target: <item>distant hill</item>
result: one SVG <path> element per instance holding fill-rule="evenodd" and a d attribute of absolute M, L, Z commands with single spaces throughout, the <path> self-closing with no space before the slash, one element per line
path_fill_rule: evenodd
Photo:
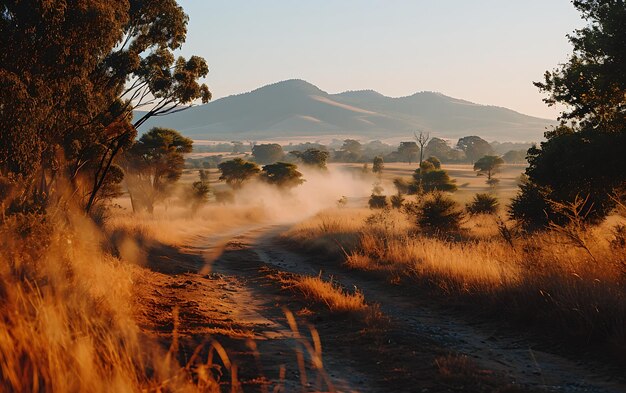
<path fill-rule="evenodd" d="M 420 92 L 407 97 L 391 98 L 370 90 L 352 91 L 336 94 L 330 94 L 303 80 L 288 80 L 262 87 L 251 92 L 227 97 L 171 115 L 153 118 L 142 127 L 144 131 L 153 126 L 171 127 L 194 139 L 265 139 L 309 136 L 313 138 L 331 135 L 352 135 L 367 138 L 381 139 L 407 137 L 417 130 L 429 131 L 432 136 L 456 138 L 468 135 L 478 135 L 488 140 L 511 141 L 537 141 L 541 139 L 546 127 L 556 123 L 553 121 L 524 115 L 506 108 L 481 105 L 431 92 Z"/>

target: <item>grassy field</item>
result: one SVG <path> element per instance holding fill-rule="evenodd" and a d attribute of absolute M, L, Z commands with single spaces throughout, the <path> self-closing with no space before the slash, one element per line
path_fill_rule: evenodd
<path fill-rule="evenodd" d="M 623 218 L 613 217 L 602 226 L 579 232 L 566 228 L 530 235 L 518 234 L 512 227 L 512 223 L 505 223 L 513 238 L 508 242 L 501 234 L 501 228 L 493 216 L 477 216 L 464 221 L 462 237 L 452 240 L 427 235 L 416 226 L 414 218 L 395 210 L 377 210 L 344 208 L 328 210 L 294 227 L 284 235 L 285 239 L 315 253 L 323 252 L 342 259 L 345 266 L 351 269 L 367 272 L 395 284 L 402 283 L 410 290 L 426 291 L 440 300 L 461 304 L 468 310 L 481 311 L 521 326 L 532 326 L 543 335 L 574 343 L 583 348 L 593 347 L 610 354 L 620 362 L 625 362 L 626 338 L 626 283 L 626 252 L 622 237 L 614 231 L 615 225 L 626 222 Z"/>

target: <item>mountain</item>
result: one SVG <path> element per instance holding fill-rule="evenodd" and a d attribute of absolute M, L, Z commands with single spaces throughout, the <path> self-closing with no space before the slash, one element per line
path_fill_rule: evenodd
<path fill-rule="evenodd" d="M 227 97 L 166 116 L 154 117 L 144 125 L 143 130 L 156 126 L 175 128 L 190 138 L 211 140 L 228 139 L 266 139 L 310 136 L 313 140 L 321 136 L 338 135 L 348 135 L 377 139 L 408 137 L 416 130 L 428 131 L 433 137 L 456 138 L 469 135 L 478 135 L 488 140 L 511 141 L 536 141 L 541 140 L 546 127 L 556 123 L 553 121 L 524 115 L 506 108 L 481 105 L 431 92 L 420 92 L 407 97 L 391 98 L 371 90 L 350 91 L 332 95 L 305 81 L 293 79 L 280 82 L 262 87 L 250 92 Z"/>

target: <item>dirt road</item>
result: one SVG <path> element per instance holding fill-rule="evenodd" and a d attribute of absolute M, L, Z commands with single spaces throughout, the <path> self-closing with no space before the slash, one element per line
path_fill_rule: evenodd
<path fill-rule="evenodd" d="M 209 338 L 217 340 L 227 349 L 232 361 L 238 365 L 238 378 L 245 391 L 314 391 L 405 392 L 489 391 L 624 392 L 626 388 L 613 380 L 600 368 L 579 364 L 541 350 L 526 340 L 513 337 L 493 323 L 464 319 L 457 313 L 438 306 L 429 299 L 418 299 L 383 281 L 347 270 L 338 263 L 319 256 L 305 255 L 290 251 L 275 238 L 286 226 L 265 226 L 238 230 L 220 235 L 192 239 L 187 247 L 179 249 L 161 247 L 154 249 L 148 259 L 151 271 L 138 282 L 138 293 L 144 294 L 139 301 L 138 319 L 145 332 L 161 339 L 164 346 L 171 345 L 174 327 L 172 313 L 178 311 L 181 362 Z M 378 329 L 371 321 L 360 320 L 351 315 L 333 314 L 322 304 L 316 304 L 298 292 L 284 288 L 284 275 L 320 275 L 333 280 L 348 289 L 359 288 L 368 303 L 377 304 L 386 323 Z M 306 345 L 315 341 L 306 325 L 314 326 L 322 340 L 323 370 L 311 364 L 314 356 L 307 352 Z M 292 310 L 300 326 L 297 332 L 290 325 L 283 310 Z"/>

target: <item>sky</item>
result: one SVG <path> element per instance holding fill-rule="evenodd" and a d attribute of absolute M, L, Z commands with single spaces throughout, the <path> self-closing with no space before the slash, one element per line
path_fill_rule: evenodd
<path fill-rule="evenodd" d="M 271 83 L 292 78 L 303 79 L 330 93 L 352 90 L 372 89 L 391 97 L 407 96 L 419 91 L 434 91 L 481 104 L 503 106 L 525 114 L 553 119 L 558 116 L 559 108 L 549 108 L 541 101 L 544 96 L 531 82 L 541 80 L 544 72 L 566 61 L 572 49 L 565 35 L 585 25 L 569 0 L 262 0 L 179 0 L 190 18 L 186 43 L 180 52 L 183 56 L 200 55 L 207 60 L 211 72 L 206 79 L 215 99 L 252 90 Z"/>

